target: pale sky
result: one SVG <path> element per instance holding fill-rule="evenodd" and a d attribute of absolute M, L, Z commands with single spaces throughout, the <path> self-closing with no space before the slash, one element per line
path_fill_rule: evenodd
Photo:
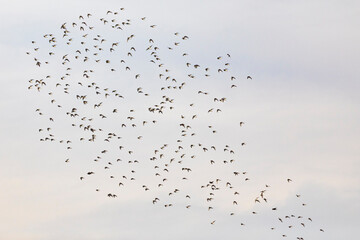
<path fill-rule="evenodd" d="M 283 231 L 292 239 L 302 235 L 306 239 L 358 239 L 360 220 L 360 164 L 359 160 L 360 112 L 359 78 L 360 48 L 360 3 L 356 1 L 238 1 L 234 0 L 216 1 L 113 1 L 109 0 L 97 1 L 51 1 L 35 0 L 31 1 L 1 1 L 0 18 L 1 37 L 0 42 L 1 59 L 0 118 L 0 180 L 3 194 L 0 200 L 0 239 L 28 240 L 87 239 L 95 240 L 136 239 L 255 239 L 280 239 Z M 217 202 L 213 214 L 207 211 L 207 205 L 200 201 L 198 185 L 188 184 L 187 189 L 194 197 L 191 210 L 175 205 L 172 209 L 163 207 L 164 202 L 155 206 L 151 203 L 152 195 L 142 190 L 129 188 L 118 194 L 118 198 L 110 199 L 104 196 L 113 185 L 99 173 L 94 176 L 102 179 L 100 186 L 95 180 L 80 181 L 79 177 L 96 168 L 91 152 L 101 150 L 103 145 L 92 148 L 75 144 L 70 164 L 63 163 L 69 153 L 57 144 L 39 142 L 38 128 L 46 128 L 48 123 L 40 119 L 35 112 L 35 108 L 47 109 L 48 96 L 27 90 L 28 80 L 46 74 L 44 67 L 38 68 L 25 52 L 33 48 L 31 40 L 38 41 L 41 49 L 47 46 L 42 37 L 46 33 L 59 33 L 61 24 L 77 21 L 78 16 L 88 13 L 104 17 L 107 10 L 118 11 L 121 7 L 125 7 L 124 16 L 133 21 L 146 16 L 146 23 L 158 25 L 151 36 L 165 46 L 172 42 L 174 31 L 190 37 L 182 46 L 191 56 L 192 62 L 216 67 L 217 56 L 231 53 L 231 74 L 237 77 L 237 88 L 229 90 L 221 81 L 195 82 L 194 87 L 212 90 L 221 97 L 227 96 L 228 101 L 222 108 L 222 113 L 212 120 L 221 134 L 215 140 L 216 146 L 237 145 L 244 140 L 247 144 L 237 156 L 240 160 L 239 170 L 249 172 L 251 181 L 241 194 L 252 203 L 242 202 L 237 208 L 239 215 L 228 216 L 233 207 L 225 196 Z M 298 226 L 291 230 L 281 226 L 272 213 L 253 203 L 253 199 L 266 183 L 270 184 L 269 194 L 270 204 L 279 208 L 279 213 L 310 216 L 314 221 L 303 229 Z M 161 144 L 171 140 L 172 126 L 177 116 L 171 114 L 159 119 L 161 126 L 147 132 L 152 138 L 144 138 L 144 144 L 136 145 L 137 157 L 144 158 L 152 143 Z M 202 180 L 219 170 L 218 176 L 226 178 L 222 169 L 199 169 L 192 181 L 203 184 Z M 136 94 L 129 96 L 131 103 L 124 101 L 124 108 L 141 107 L 148 103 Z M 77 134 L 60 122 L 58 130 L 53 123 L 54 133 L 76 139 Z M 185 68 L 175 56 L 167 56 L 177 74 L 183 74 Z M 203 106 L 199 96 L 174 94 L 178 98 Z M 149 33 L 134 23 L 133 30 L 139 39 L 147 39 Z M 152 82 L 145 82 L 149 70 L 140 67 L 144 90 L 152 88 Z M 108 73 L 102 73 L 103 69 L 99 69 L 101 78 L 108 80 L 111 88 L 120 86 Z M 295 194 L 301 194 L 301 200 L 308 205 L 304 208 L 298 206 Z M 123 84 L 119 89 L 127 92 L 138 86 Z M 237 125 L 240 120 L 246 123 L 240 131 Z M 196 141 L 205 143 L 209 140 L 199 137 Z M 199 116 L 199 126 L 207 122 Z M 109 127 L 115 127 L 117 122 L 107 122 Z M 259 216 L 251 216 L 251 211 L 259 211 Z M 294 179 L 290 186 L 286 182 L 287 178 Z M 65 100 L 63 105 L 72 104 L 72 100 Z M 147 176 L 146 168 L 138 170 Z M 51 69 L 56 72 L 61 67 L 55 66 Z M 246 75 L 251 75 L 253 80 L 246 80 Z M 185 204 L 179 197 L 175 202 Z M 102 188 L 100 193 L 94 191 L 98 187 Z M 216 224 L 209 223 L 216 218 Z M 276 225 L 276 231 L 269 230 Z M 131 136 L 126 131 L 123 136 Z M 246 226 L 239 226 L 244 221 Z"/>

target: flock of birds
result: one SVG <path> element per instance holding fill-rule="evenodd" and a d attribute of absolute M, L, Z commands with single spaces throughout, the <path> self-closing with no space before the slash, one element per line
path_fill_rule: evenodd
<path fill-rule="evenodd" d="M 182 199 L 179 204 L 186 209 L 192 209 L 191 200 L 198 197 L 209 212 L 214 211 L 216 199 L 227 193 L 231 199 L 227 204 L 241 207 L 241 198 L 244 194 L 240 187 L 252 180 L 250 175 L 240 165 L 238 154 L 246 145 L 245 141 L 221 144 L 216 124 L 220 121 L 224 122 L 226 118 L 221 115 L 229 98 L 216 94 L 220 83 L 227 93 L 236 90 L 241 81 L 252 81 L 252 76 L 244 76 L 242 80 L 230 74 L 231 57 L 229 53 L 215 58 L 211 67 L 193 61 L 190 54 L 182 47 L 190 37 L 177 32 L 173 33 L 173 42 L 163 46 L 161 40 L 149 37 L 147 33 L 154 34 L 158 26 L 148 23 L 145 17 L 133 20 L 124 18 L 124 8 L 119 11 L 107 11 L 101 19 L 89 14 L 79 16 L 76 21 L 62 24 L 60 28 L 60 34 L 47 33 L 38 41 L 32 41 L 33 48 L 26 53 L 33 58 L 37 71 L 43 77 L 30 79 L 28 89 L 46 95 L 49 108 L 48 112 L 39 107 L 35 110 L 46 125 L 38 129 L 42 142 L 60 143 L 66 151 L 65 163 L 69 164 L 81 158 L 84 152 L 80 151 L 77 157 L 69 157 L 76 147 L 83 148 L 88 152 L 94 151 L 95 156 L 87 156 L 82 164 L 89 168 L 78 177 L 84 183 L 98 174 L 111 179 L 114 190 L 105 192 L 97 186 L 96 191 L 109 198 L 121 197 L 126 186 L 130 193 L 135 186 L 144 191 L 152 204 L 170 208 L 177 204 L 173 199 Z M 255 206 L 259 204 L 263 205 L 276 215 L 277 220 L 270 230 L 277 230 L 276 224 L 283 224 L 289 229 L 304 228 L 312 222 L 312 217 L 292 214 L 277 215 L 279 207 L 270 206 L 268 194 L 271 188 L 270 184 L 265 184 L 252 201 Z M 244 121 L 238 120 L 236 128 L 241 129 L 247 125 Z M 172 67 L 164 59 L 175 59 L 177 67 Z M 203 177 L 207 180 L 198 185 L 192 179 Z M 145 27 L 138 33 L 134 33 L 133 25 Z M 305 207 L 300 194 L 296 194 L 299 204 Z M 230 217 L 236 215 L 236 209 L 229 212 Z M 250 215 L 259 215 L 259 211 L 250 211 Z M 214 225 L 217 219 L 210 219 L 210 224 Z M 293 183 L 291 179 L 284 179 L 289 184 Z M 280 233 L 282 237 L 287 237 L 287 233 Z M 221 80 L 213 81 L 213 76 Z M 212 91 L 208 90 L 214 82 Z M 305 239 L 297 235 L 298 240 Z M 217 175 L 210 175 L 218 170 Z M 56 127 L 60 129 L 57 134 Z"/>

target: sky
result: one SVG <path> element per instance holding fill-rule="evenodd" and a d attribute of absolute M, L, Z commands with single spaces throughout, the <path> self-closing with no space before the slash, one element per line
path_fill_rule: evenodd
<path fill-rule="evenodd" d="M 140 1 L 104 1 L 42 1 L 1 1 L 0 18 L 0 50 L 2 54 L 0 61 L 1 82 L 0 95 L 0 179 L 2 190 L 0 201 L 0 239 L 28 240 L 87 239 L 237 239 L 241 237 L 248 239 L 279 239 L 283 230 L 293 239 L 301 235 L 306 239 L 358 239 L 360 207 L 360 149 L 359 142 L 360 100 L 359 91 L 360 35 L 358 28 L 360 21 L 360 3 L 356 1 L 237 1 L 233 0 L 217 1 Z M 58 145 L 40 142 L 38 129 L 45 126 L 34 110 L 39 107 L 47 109 L 46 96 L 28 90 L 28 80 L 44 73 L 34 66 L 32 59 L 24 53 L 32 48 L 31 40 L 41 41 L 43 34 L 59 32 L 61 23 L 74 21 L 82 14 L 106 15 L 107 10 L 116 11 L 123 7 L 127 18 L 136 19 L 146 16 L 148 23 L 157 25 L 154 36 L 165 44 L 171 40 L 175 31 L 190 37 L 184 45 L 195 63 L 215 66 L 217 56 L 231 53 L 231 72 L 240 79 L 236 91 L 231 91 L 220 81 L 199 82 L 195 87 L 214 89 L 219 96 L 227 96 L 228 102 L 223 108 L 223 114 L 212 119 L 222 133 L 216 140 L 216 145 L 246 141 L 247 145 L 240 153 L 242 168 L 249 172 L 252 181 L 248 188 L 244 187 L 244 198 L 252 199 L 264 183 L 270 183 L 269 198 L 286 214 L 305 214 L 315 221 L 304 230 L 296 227 L 293 231 L 284 228 L 275 233 L 268 230 L 277 219 L 267 212 L 257 218 L 245 213 L 264 210 L 253 204 L 240 206 L 240 215 L 230 219 L 227 215 L 233 206 L 225 204 L 227 197 L 217 202 L 215 225 L 208 224 L 213 218 L 196 198 L 190 212 L 176 206 L 172 209 L 152 205 L 150 198 L 141 190 L 130 189 L 115 200 L 94 192 L 96 181 L 81 182 L 79 176 L 94 166 L 84 160 L 92 157 L 91 152 L 99 150 L 102 146 L 92 149 L 75 144 L 79 150 L 74 150 L 75 161 L 68 165 L 64 163 L 67 152 Z M 162 126 L 146 132 L 154 137 L 143 141 L 163 143 L 169 140 L 174 117 L 170 115 L 169 119 L 160 119 Z M 184 74 L 177 57 L 167 56 L 178 75 Z M 60 122 L 57 134 L 77 138 L 76 132 L 68 131 Z M 297 201 L 295 194 L 300 194 L 307 204 L 305 209 L 293 203 Z M 194 177 L 194 182 L 199 182 L 216 170 L 210 170 Z M 119 86 L 108 72 L 100 76 L 107 79 L 111 87 Z M 133 29 L 138 37 L 149 33 L 134 23 Z M 202 104 L 199 96 L 184 95 L 186 100 Z M 144 144 L 139 146 L 141 159 L 151 148 Z M 241 131 L 232 129 L 239 119 L 246 123 Z M 142 107 L 145 101 L 134 98 L 131 106 Z M 190 184 L 187 189 L 196 196 L 198 189 Z M 136 86 L 126 84 L 121 86 L 125 92 Z M 151 71 L 144 66 L 142 77 Z M 287 178 L 293 179 L 291 186 L 285 182 Z M 144 89 L 153 85 L 144 81 Z M 106 189 L 110 184 L 103 182 L 101 187 Z M 64 104 L 73 104 L 70 100 L 63 99 Z M 239 226 L 242 221 L 246 222 L 246 228 Z M 251 81 L 245 80 L 248 75 L 253 76 Z M 109 120 L 108 127 L 117 124 Z M 321 227 L 325 232 L 318 232 Z"/>

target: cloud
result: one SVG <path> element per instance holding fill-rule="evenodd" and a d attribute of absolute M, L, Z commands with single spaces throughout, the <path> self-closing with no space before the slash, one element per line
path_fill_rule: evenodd
<path fill-rule="evenodd" d="M 219 239 L 225 236 L 229 239 L 247 236 L 252 239 L 279 238 L 256 229 L 260 221 L 264 226 L 273 220 L 269 214 L 259 218 L 241 215 L 235 220 L 229 218 L 230 207 L 221 207 L 231 197 L 227 196 L 218 203 L 216 229 L 209 224 L 213 216 L 201 207 L 201 200 L 194 200 L 191 213 L 186 212 L 179 206 L 170 211 L 143 199 L 143 192 L 135 190 L 120 199 L 109 199 L 93 192 L 96 185 L 106 189 L 101 194 L 112 188 L 105 183 L 89 180 L 88 184 L 79 183 L 78 176 L 85 173 L 84 165 L 95 168 L 86 162 L 87 158 L 93 160 L 90 152 L 101 149 L 102 145 L 85 153 L 78 149 L 71 161 L 71 168 L 64 166 L 64 151 L 50 144 L 44 145 L 37 141 L 37 130 L 44 122 L 33 115 L 38 104 L 46 109 L 50 106 L 26 89 L 27 81 L 37 74 L 25 53 L 31 46 L 30 42 L 48 32 L 56 32 L 62 23 L 75 21 L 78 15 L 90 12 L 104 12 L 109 9 L 127 8 L 123 16 L 128 18 L 147 16 L 148 21 L 158 25 L 157 36 L 165 42 L 170 40 L 174 31 L 191 36 L 183 47 L 192 54 L 191 61 L 202 65 L 208 63 L 212 68 L 216 63 L 216 56 L 231 52 L 232 67 L 238 79 L 238 90 L 235 94 L 214 80 L 207 82 L 206 88 L 216 88 L 219 96 L 228 96 L 228 104 L 223 107 L 223 115 L 212 117 L 219 133 L 217 144 L 247 142 L 246 148 L 238 153 L 239 168 L 252 174 L 250 186 L 246 191 L 253 189 L 254 195 L 267 183 L 271 184 L 272 203 L 281 206 L 285 212 L 292 209 L 292 196 L 298 191 L 308 200 L 309 214 L 315 214 L 316 227 L 325 226 L 326 234 L 313 235 L 315 228 L 306 233 L 319 239 L 352 238 L 356 233 L 359 193 L 358 160 L 359 150 L 357 143 L 359 132 L 358 62 L 359 48 L 357 1 L 317 1 L 290 2 L 244 1 L 209 1 L 205 4 L 200 1 L 171 2 L 167 1 L 125 1 L 122 5 L 115 1 L 10 1 L 0 10 L 1 30 L 0 50 L 5 57 L 0 59 L 1 70 L 0 107 L 2 114 L 0 120 L 0 161 L 5 167 L 0 170 L 5 196 L 0 202 L 2 211 L 0 237 L 6 239 L 150 239 L 192 239 Z M 171 137 L 155 129 L 145 141 L 166 142 Z M 178 60 L 169 55 L 175 74 L 182 77 L 183 71 Z M 200 97 L 189 94 L 184 102 L 192 100 L 201 106 L 205 106 Z M 175 114 L 164 126 L 170 133 L 175 119 Z M 244 128 L 233 131 L 240 119 L 246 123 Z M 295 180 L 291 188 L 283 180 L 290 176 Z M 253 208 L 250 204 L 238 209 L 241 214 Z M 247 222 L 247 229 L 238 229 L 241 221 Z M 189 186 L 189 191 L 196 195 L 198 188 Z M 202 88 L 204 82 L 200 81 L 192 87 Z M 64 135 L 78 136 L 74 132 L 64 131 Z M 248 75 L 253 76 L 253 81 L 242 81 Z M 203 173 L 202 178 L 210 177 L 213 172 Z M 134 107 L 144 104 L 134 99 Z M 139 159 L 150 150 L 145 147 Z M 148 68 L 141 76 L 148 76 Z M 110 79 L 115 87 L 116 79 Z M 200 175 L 195 181 L 203 181 Z M 198 121 L 199 126 L 207 121 Z M 144 85 L 151 90 L 151 84 Z"/>

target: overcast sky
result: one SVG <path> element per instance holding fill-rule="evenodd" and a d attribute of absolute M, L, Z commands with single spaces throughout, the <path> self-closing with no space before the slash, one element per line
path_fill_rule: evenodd
<path fill-rule="evenodd" d="M 0 238 L 17 240 L 98 239 L 237 239 L 241 237 L 248 239 L 279 239 L 282 235 L 268 230 L 276 219 L 266 214 L 257 218 L 244 214 L 232 219 L 225 215 L 230 208 L 219 205 L 217 225 L 210 225 L 209 213 L 195 203 L 191 212 L 181 208 L 167 209 L 153 205 L 143 191 L 132 190 L 117 199 L 110 199 L 96 193 L 93 184 L 81 182 L 79 176 L 88 170 L 83 163 L 71 166 L 64 164 L 64 150 L 55 145 L 40 143 L 38 129 L 44 127 L 34 110 L 42 104 L 44 98 L 27 89 L 29 79 L 35 77 L 38 70 L 25 52 L 32 48 L 31 41 L 41 39 L 44 34 L 58 32 L 61 24 L 77 20 L 79 14 L 91 13 L 101 17 L 108 10 L 118 11 L 124 6 L 127 19 L 138 19 L 146 15 L 148 23 L 157 25 L 157 40 L 167 42 L 175 31 L 191 37 L 186 44 L 187 50 L 199 64 L 214 64 L 217 56 L 231 53 L 231 71 L 241 79 L 236 93 L 222 90 L 222 82 L 208 83 L 220 93 L 228 94 L 229 102 L 222 116 L 214 120 L 224 132 L 223 138 L 232 142 L 240 141 L 230 125 L 242 120 L 247 122 L 240 138 L 248 143 L 241 155 L 244 169 L 250 173 L 255 187 L 271 182 L 273 202 L 287 214 L 297 214 L 301 211 L 314 219 L 313 225 L 304 230 L 299 227 L 291 231 L 284 229 L 295 240 L 297 235 L 309 239 L 358 239 L 360 220 L 360 148 L 359 144 L 360 128 L 360 67 L 360 2 L 347 0 L 339 1 L 245 1 L 241 0 L 207 1 L 147 1 L 143 0 L 121 1 L 64 0 L 60 1 L 6 1 L 2 0 L 0 12 L 0 51 L 2 55 L 0 62 L 1 81 L 0 96 L 0 182 L 3 190 L 0 199 Z M 296 192 L 302 195 L 307 204 L 306 210 L 294 205 Z M 244 205 L 242 211 L 259 211 L 252 205 Z M 142 31 L 135 23 L 134 29 L 140 37 Z M 287 177 L 295 180 L 290 188 L 286 181 Z M 141 107 L 144 102 L 135 100 L 132 104 Z M 162 142 L 163 135 L 154 137 L 155 141 Z M 239 227 L 242 221 L 248 222 L 246 228 Z M 252 81 L 245 81 L 247 75 L 252 75 Z M 225 143 L 219 137 L 217 144 Z M 177 60 L 173 58 L 173 63 L 176 69 Z M 172 127 L 164 123 L 164 129 Z M 324 233 L 319 232 L 319 228 L 325 229 Z"/>

